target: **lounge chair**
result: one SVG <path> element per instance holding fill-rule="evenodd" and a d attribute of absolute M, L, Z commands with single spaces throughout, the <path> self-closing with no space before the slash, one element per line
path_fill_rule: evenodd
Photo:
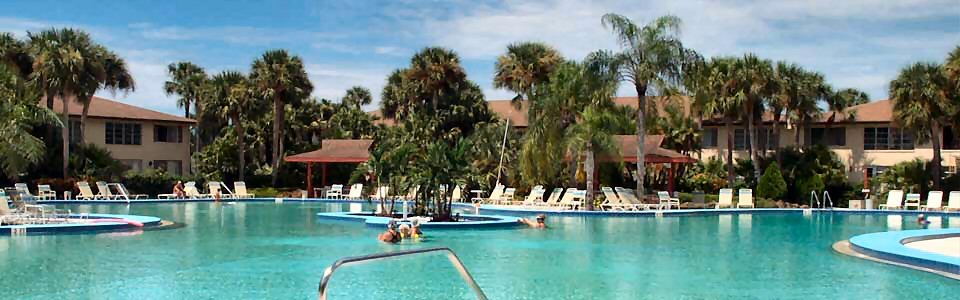
<path fill-rule="evenodd" d="M 513 201 L 516 189 L 514 188 L 505 188 L 504 191 L 499 198 L 500 199 L 493 199 L 496 203 L 503 204 L 513 204 Z"/>
<path fill-rule="evenodd" d="M 616 187 L 615 190 L 616 193 L 621 200 L 622 205 L 627 209 L 634 210 L 643 210 L 650 209 L 651 207 L 655 207 L 658 205 L 648 204 L 644 203 L 637 198 L 635 192 L 631 189 L 624 188 L 620 187 Z"/>
<path fill-rule="evenodd" d="M 131 198 L 136 199 L 144 199 L 149 198 L 149 196 L 145 194 L 131 194 L 128 190 L 123 184 L 119 183 L 115 183 L 111 184 L 113 185 L 117 188 L 119 195 L 116 195 L 116 198 L 122 198 L 129 201 Z"/>
<path fill-rule="evenodd" d="M 462 194 L 463 189 L 460 185 L 456 185 L 452 192 L 451 199 L 452 202 L 462 202 L 463 199 Z"/>
<path fill-rule="evenodd" d="M 52 190 L 51 186 L 49 185 L 37 185 L 38 189 L 38 191 L 37 198 L 43 200 L 51 200 L 56 199 L 56 192 Z"/>
<path fill-rule="evenodd" d="M 338 199 L 343 197 L 343 185 L 341 184 L 333 184 L 325 193 L 325 198 L 332 199 Z"/>
<path fill-rule="evenodd" d="M 201 194 L 197 188 L 195 182 L 187 182 L 184 187 L 184 192 L 186 197 L 194 199 L 206 198 L 210 198 L 210 194 Z"/>
<path fill-rule="evenodd" d="M 567 188 L 564 194 L 560 201 L 560 207 L 564 209 L 568 208 L 572 210 L 576 210 L 580 207 L 582 203 L 579 199 L 579 190 L 575 188 Z"/>
<path fill-rule="evenodd" d="M 523 201 L 522 205 L 527 206 L 537 206 L 541 203 L 543 203 L 543 195 L 545 191 L 542 185 L 537 185 L 531 189 L 530 193 Z"/>
<path fill-rule="evenodd" d="M 107 183 L 103 181 L 97 181 L 96 183 L 98 190 L 98 192 L 97 197 L 104 200 L 114 200 L 118 198 L 117 196 L 113 195 Z"/>
<path fill-rule="evenodd" d="M 28 186 L 26 183 L 15 183 L 15 187 L 16 191 L 20 193 L 23 196 L 29 199 L 38 198 L 38 197 L 30 193 Z"/>
<path fill-rule="evenodd" d="M 732 200 L 733 202 L 733 190 L 728 188 L 723 188 L 725 189 L 720 189 L 718 196 L 718 202 L 715 208 L 718 209 L 726 207 L 733 208 Z"/>
<path fill-rule="evenodd" d="M 234 199 L 235 197 L 233 193 L 222 183 L 218 181 L 209 181 L 208 184 L 208 192 L 209 190 L 208 196 L 212 197 L 217 194 L 222 199 Z"/>
<path fill-rule="evenodd" d="M 92 190 L 88 182 L 82 181 L 78 181 L 76 184 L 80 193 L 75 197 L 78 200 L 97 200 L 98 198 L 96 194 Z"/>
<path fill-rule="evenodd" d="M 476 198 L 472 199 L 474 203 L 481 202 L 486 202 L 492 204 L 494 200 L 495 201 L 499 200 L 502 196 L 505 187 L 502 185 L 497 185 L 491 193 L 489 197 L 484 199 L 480 198 Z"/>
<path fill-rule="evenodd" d="M 880 204 L 878 209 L 882 209 L 886 208 L 888 210 L 895 208 L 903 209 L 903 190 L 890 190 L 887 196 L 888 196 L 885 204 Z"/>
<path fill-rule="evenodd" d="M 947 206 L 944 211 L 960 211 L 960 191 L 952 191 L 949 193 Z"/>
<path fill-rule="evenodd" d="M 942 210 L 942 205 L 943 191 L 929 191 L 928 194 L 927 201 L 926 205 L 920 206 L 919 210 Z"/>
<path fill-rule="evenodd" d="M 665 191 L 659 191 L 657 192 L 659 202 L 658 209 L 662 209 L 664 208 L 669 209 L 675 206 L 680 210 L 680 199 L 676 198 L 670 196 L 669 192 Z"/>
<path fill-rule="evenodd" d="M 560 200 L 564 190 L 561 188 L 555 188 L 551 193 L 543 205 L 550 207 L 560 206 Z"/>
<path fill-rule="evenodd" d="M 745 207 L 755 208 L 753 197 L 753 193 L 752 189 L 739 189 L 738 194 L 738 199 L 736 207 L 738 208 Z"/>
<path fill-rule="evenodd" d="M 616 194 L 612 188 L 608 187 L 601 187 L 601 191 L 605 198 L 605 200 L 600 206 L 600 210 L 625 210 L 626 208 L 632 206 L 624 205 L 620 197 Z"/>
<path fill-rule="evenodd" d="M 346 198 L 348 199 L 355 200 L 360 200 L 362 197 L 363 184 L 357 183 L 351 186 L 348 194 Z"/>
<path fill-rule="evenodd" d="M 25 218 L 26 220 L 30 216 L 20 211 L 15 211 L 11 209 L 8 203 L 10 200 L 10 198 L 4 190 L 0 189 L 0 225 L 7 224 L 21 224 L 25 222 Z"/>
<path fill-rule="evenodd" d="M 389 187 L 387 186 L 380 186 L 379 188 L 375 189 L 374 193 L 370 195 L 371 199 L 383 199 L 388 197 Z"/>
<path fill-rule="evenodd" d="M 256 196 L 253 194 L 248 192 L 244 181 L 237 181 L 235 182 L 234 183 L 234 193 L 235 197 L 239 199 L 242 198 L 253 198 Z"/>

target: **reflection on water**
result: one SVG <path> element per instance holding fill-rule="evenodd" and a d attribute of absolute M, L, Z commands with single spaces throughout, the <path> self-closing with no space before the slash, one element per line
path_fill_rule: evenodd
<path fill-rule="evenodd" d="M 887 229 L 890 231 L 898 231 L 902 229 L 903 223 L 903 217 L 900 215 L 888 215 L 886 216 L 887 222 Z"/>

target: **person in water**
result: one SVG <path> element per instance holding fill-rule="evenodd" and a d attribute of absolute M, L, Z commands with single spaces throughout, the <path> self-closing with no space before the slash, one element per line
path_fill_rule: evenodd
<path fill-rule="evenodd" d="M 533 228 L 544 229 L 548 227 L 545 224 L 545 222 L 546 216 L 543 214 L 541 214 L 536 217 L 535 221 L 529 219 L 523 218 L 518 219 L 518 222 L 529 226 Z"/>
<path fill-rule="evenodd" d="M 928 221 L 924 214 L 919 214 L 917 219 L 917 223 L 924 226 L 930 224 L 930 221 Z"/>
<path fill-rule="evenodd" d="M 415 219 L 411 222 L 412 226 L 410 229 L 410 233 L 411 237 L 416 238 L 421 238 L 423 237 L 423 233 L 420 228 L 420 224 L 419 220 Z"/>
<path fill-rule="evenodd" d="M 177 198 L 185 198 L 185 194 L 184 187 L 182 181 L 177 181 L 177 182 L 173 188 L 173 193 L 176 197 Z"/>
<path fill-rule="evenodd" d="M 397 243 L 401 240 L 401 236 L 396 230 L 396 222 L 391 220 L 387 225 L 387 231 L 379 235 L 379 240 L 383 242 L 390 243 Z"/>
<path fill-rule="evenodd" d="M 406 224 L 401 224 L 399 227 L 399 232 L 400 236 L 402 239 L 406 239 L 411 238 L 410 226 Z"/>

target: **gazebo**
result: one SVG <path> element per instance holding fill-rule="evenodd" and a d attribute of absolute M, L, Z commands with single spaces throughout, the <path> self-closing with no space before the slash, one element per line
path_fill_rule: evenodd
<path fill-rule="evenodd" d="M 291 162 L 307 163 L 307 189 L 308 197 L 313 197 L 312 174 L 312 164 L 317 163 L 321 164 L 321 179 L 322 186 L 326 186 L 326 173 L 328 163 L 362 163 L 367 161 L 370 156 L 369 150 L 373 142 L 371 139 L 326 139 L 321 142 L 321 148 L 313 151 L 298 154 L 286 157 L 284 161 Z"/>
<path fill-rule="evenodd" d="M 668 189 L 670 193 L 673 193 L 675 185 L 675 171 L 677 168 L 676 164 L 687 163 L 694 163 L 698 160 L 670 149 L 660 147 L 665 136 L 661 135 L 647 135 L 644 142 L 645 164 L 669 164 L 669 168 Z M 638 140 L 636 135 L 616 135 L 615 138 L 620 148 L 620 158 L 625 162 L 629 162 L 636 163 L 638 160 L 636 147 Z"/>

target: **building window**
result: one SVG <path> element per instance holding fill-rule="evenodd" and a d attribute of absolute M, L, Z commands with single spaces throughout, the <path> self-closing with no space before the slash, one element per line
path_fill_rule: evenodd
<path fill-rule="evenodd" d="M 154 125 L 154 142 L 177 143 L 182 143 L 182 133 L 183 127 L 179 126 Z"/>
<path fill-rule="evenodd" d="M 72 145 L 83 144 L 81 140 L 81 122 L 78 120 L 70 120 L 69 122 L 70 127 L 69 140 Z"/>
<path fill-rule="evenodd" d="M 808 133 L 809 138 L 805 141 L 807 146 L 819 144 L 829 146 L 845 146 L 846 142 L 846 129 L 841 127 L 842 128 L 809 128 Z"/>
<path fill-rule="evenodd" d="M 718 143 L 718 128 L 706 128 L 702 130 L 701 143 L 701 148 L 717 147 Z"/>
<path fill-rule="evenodd" d="M 105 128 L 105 144 L 130 145 L 141 145 L 141 124 L 135 123 L 121 123 L 107 122 Z"/>
<path fill-rule="evenodd" d="M 181 175 L 182 169 L 182 162 L 178 160 L 153 160 L 153 168 L 158 170 L 162 170 L 170 174 L 177 175 Z"/>
<path fill-rule="evenodd" d="M 777 146 L 776 143 L 779 140 L 779 136 L 770 128 L 755 128 L 757 144 L 760 150 L 773 150 Z M 746 150 L 749 146 L 749 142 L 747 139 L 745 129 L 734 129 L 734 150 Z"/>
<path fill-rule="evenodd" d="M 910 150 L 914 149 L 914 140 L 912 134 L 904 131 L 898 128 L 884 127 L 877 127 L 873 128 L 864 128 L 864 150 Z"/>
<path fill-rule="evenodd" d="M 129 170 L 133 171 L 138 172 L 142 171 L 142 160 L 134 159 L 121 159 L 120 162 L 129 168 Z"/>

